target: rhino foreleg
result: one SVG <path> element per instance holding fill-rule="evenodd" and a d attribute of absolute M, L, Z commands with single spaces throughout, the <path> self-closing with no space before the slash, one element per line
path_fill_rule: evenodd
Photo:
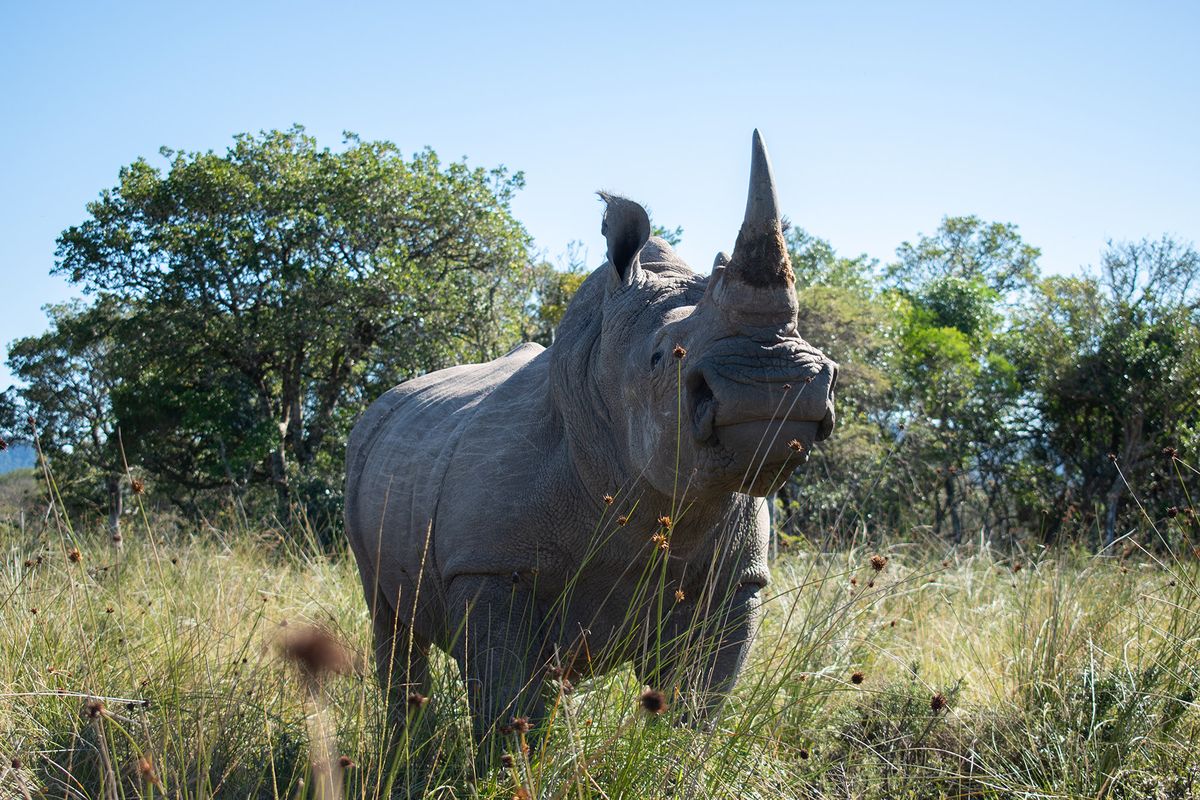
<path fill-rule="evenodd" d="M 688 609 L 679 609 L 669 625 L 670 636 L 664 636 L 662 646 L 640 656 L 635 663 L 635 670 L 643 683 L 664 693 L 670 703 L 683 702 L 684 708 L 679 718 L 686 724 L 701 724 L 710 719 L 733 690 L 742 671 L 761 618 L 761 603 L 758 586 L 744 585 L 737 588 L 730 599 L 704 621 L 695 621 Z"/>
<path fill-rule="evenodd" d="M 483 753 L 518 747 L 527 721 L 531 726 L 543 716 L 544 705 L 541 695 L 544 662 L 542 623 L 531 590 L 509 576 L 467 575 L 454 578 L 447 589 L 455 635 L 452 652 L 463 674 L 477 742 L 484 744 Z M 517 736 L 511 744 L 505 740 Z"/>

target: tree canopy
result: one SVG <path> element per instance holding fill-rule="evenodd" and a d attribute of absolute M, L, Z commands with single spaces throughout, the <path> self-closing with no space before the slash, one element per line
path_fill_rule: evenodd
<path fill-rule="evenodd" d="M 269 484 L 285 514 L 297 504 L 335 516 L 342 448 L 349 423 L 360 404 L 405 378 L 461 361 L 493 358 L 521 336 L 530 281 L 528 236 L 509 208 L 523 181 L 521 174 L 442 161 L 429 149 L 405 158 L 395 145 L 348 136 L 341 150 L 322 148 L 299 128 L 237 137 L 225 154 L 162 151 L 165 168 L 140 159 L 120 171 L 117 184 L 88 206 L 88 219 L 61 234 L 55 270 L 96 298 L 92 305 L 51 310 L 52 332 L 16 342 L 9 356 L 15 373 L 28 383 L 23 399 L 46 419 L 42 430 L 76 457 L 81 430 L 62 430 L 64 415 L 93 433 L 85 449 L 103 451 L 104 470 L 124 462 L 116 454 L 117 429 L 125 456 L 182 496 L 219 488 L 238 491 Z M 104 395 L 83 414 L 60 413 L 55 397 L 77 396 L 82 404 L 91 392 Z"/>
<path fill-rule="evenodd" d="M 404 156 L 394 144 L 348 136 L 338 149 L 321 147 L 299 128 L 236 137 L 225 153 L 161 151 L 162 161 L 137 160 L 60 236 L 54 270 L 84 291 L 86 300 L 47 308 L 49 329 L 11 344 L 7 362 L 24 384 L 0 394 L 0 442 L 37 439 L 53 470 L 60 500 L 104 513 L 117 537 L 127 493 L 150 488 L 189 514 L 209 513 L 214 506 L 260 504 L 287 522 L 299 514 L 329 530 L 339 521 L 344 448 L 353 417 L 375 397 L 405 379 L 452 364 L 494 358 L 521 340 L 552 344 L 558 323 L 589 268 L 576 245 L 555 262 L 530 254 L 531 240 L 510 207 L 523 182 L 520 172 L 443 162 L 429 149 Z M 786 235 L 796 279 L 800 332 L 840 363 L 836 432 L 781 491 L 782 528 L 789 535 L 849 537 L 924 528 L 949 541 L 1087 536 L 1101 546 L 1141 527 L 1196 538 L 1196 522 L 1177 513 L 1200 488 L 1175 455 L 1200 449 L 1200 254 L 1172 238 L 1109 243 L 1097 268 L 1079 275 L 1040 275 L 1040 251 L 1011 224 L 950 215 L 931 233 L 900 244 L 891 263 L 839 255 L 829 242 L 794 226 Z M 654 226 L 655 233 L 677 243 L 683 229 Z"/>

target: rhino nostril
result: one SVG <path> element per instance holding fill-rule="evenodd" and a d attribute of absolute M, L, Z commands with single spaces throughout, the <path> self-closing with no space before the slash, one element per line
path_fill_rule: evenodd
<path fill-rule="evenodd" d="M 713 398 L 713 393 L 709 385 L 702 372 L 698 370 L 689 374 L 686 379 L 686 387 L 692 399 L 693 408 L 697 407 Z"/>
<path fill-rule="evenodd" d="M 716 408 L 714 395 L 711 388 L 701 371 L 697 370 L 689 374 L 686 379 L 686 386 L 688 394 L 694 433 L 695 437 L 700 441 L 705 441 L 712 435 Z"/>

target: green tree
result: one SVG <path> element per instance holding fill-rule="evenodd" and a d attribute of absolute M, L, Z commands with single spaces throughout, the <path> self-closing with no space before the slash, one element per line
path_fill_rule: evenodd
<path fill-rule="evenodd" d="M 668 228 L 655 223 L 652 227 L 651 235 L 664 239 L 671 247 L 676 247 L 681 243 L 683 235 L 683 229 L 680 225 L 673 228 Z"/>
<path fill-rule="evenodd" d="M 78 302 L 47 307 L 51 328 L 41 335 L 19 339 L 10 346 L 8 364 L 13 373 L 25 383 L 19 391 L 10 393 L 8 423 L 13 426 L 22 411 L 28 418 L 27 424 L 43 452 L 56 454 L 52 460 L 58 494 L 70 502 L 106 508 L 109 532 L 115 542 L 120 540 L 123 506 L 122 477 L 125 473 L 111 398 L 118 378 L 114 371 L 113 353 L 116 346 L 112 331 L 121 314 L 120 304 L 110 295 L 103 295 L 89 307 Z"/>
<path fill-rule="evenodd" d="M 875 262 L 864 255 L 852 258 L 840 257 L 828 242 L 794 226 L 787 231 L 787 243 L 796 278 L 799 332 L 839 363 L 836 435 L 815 449 L 805 470 L 798 471 L 780 493 L 785 531 L 795 533 L 831 532 L 836 535 L 849 523 L 887 524 L 899 504 L 893 501 L 898 491 L 892 475 L 881 471 L 897 438 L 891 399 L 901 305 L 897 296 L 880 290 Z"/>
<path fill-rule="evenodd" d="M 570 242 L 565 254 L 559 258 L 560 264 L 556 265 L 546 260 L 539 260 L 531 266 L 531 278 L 532 292 L 528 299 L 526 327 L 523 338 L 547 346 L 553 344 L 557 329 L 572 298 L 589 273 L 586 262 L 586 252 L 580 242 Z"/>
<path fill-rule="evenodd" d="M 935 235 L 930 236 L 920 235 L 915 243 L 904 242 L 896 249 L 897 260 L 887 268 L 886 277 L 902 291 L 912 293 L 919 292 L 941 280 L 953 278 L 969 282 L 980 282 L 1002 299 L 1012 298 L 1030 287 L 1037 275 L 1040 250 L 1024 242 L 1016 226 L 1010 223 L 987 222 L 972 216 L 944 217 Z"/>
<path fill-rule="evenodd" d="M 1143 505 L 1152 511 L 1184 503 L 1186 486 L 1195 497 L 1195 476 L 1184 472 L 1182 486 L 1169 460 L 1160 460 L 1165 447 L 1194 453 L 1200 445 L 1200 253 L 1165 236 L 1161 240 L 1110 244 L 1102 256 L 1098 274 L 1084 277 L 1050 277 L 1040 283 L 1032 304 L 1021 318 L 1022 338 L 1017 360 L 1023 380 L 1036 390 L 1036 410 L 1043 432 L 1038 458 L 1058 475 L 1064 488 L 1054 507 L 1056 520 L 1069 515 L 1070 508 L 1080 509 L 1084 520 L 1102 521 L 1104 543 L 1114 541 L 1119 523 L 1129 504 L 1127 483 L 1136 488 Z M 1130 528 L 1141 522 L 1139 509 L 1130 506 Z"/>
<path fill-rule="evenodd" d="M 1024 242 L 1014 224 L 988 223 L 972 216 L 944 218 L 936 233 L 898 247 L 897 260 L 886 269 L 889 282 L 907 303 L 902 335 L 897 399 L 906 418 L 906 459 L 913 473 L 913 485 L 932 509 L 935 532 L 941 534 L 947 520 L 953 541 L 961 541 L 965 528 L 964 505 L 969 503 L 975 513 L 972 521 L 989 530 L 1007 525 L 1012 498 L 1005 494 L 1018 467 L 1025 437 L 1021 405 L 1025 398 L 1008 354 L 1011 337 L 1011 313 L 1017 298 L 1027 295 L 1037 272 L 1038 249 Z"/>
<path fill-rule="evenodd" d="M 18 432 L 20 415 L 20 401 L 15 387 L 10 387 L 0 393 L 0 442 L 0 451 L 7 450 L 12 444 L 22 442 L 22 437 Z"/>
<path fill-rule="evenodd" d="M 273 487 L 284 513 L 298 502 L 336 512 L 344 438 L 355 412 L 385 389 L 406 378 L 456 362 L 493 358 L 520 339 L 529 292 L 528 235 L 510 212 L 511 199 L 524 183 L 520 173 L 442 162 L 428 149 L 406 159 L 393 144 L 347 137 L 343 150 L 324 149 L 299 128 L 238 136 L 225 154 L 163 151 L 165 170 L 140 159 L 120 171 L 118 184 L 88 206 L 89 219 L 61 234 L 56 271 L 90 292 L 101 292 L 125 313 L 115 327 L 120 377 L 110 396 L 131 459 L 152 462 L 174 485 L 199 490 L 224 485 L 240 488 L 266 483 Z"/>

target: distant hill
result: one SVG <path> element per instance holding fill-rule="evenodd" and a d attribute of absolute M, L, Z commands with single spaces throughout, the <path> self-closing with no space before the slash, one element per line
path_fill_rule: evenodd
<path fill-rule="evenodd" d="M 23 444 L 13 444 L 6 450 L 0 452 L 0 475 L 15 470 L 33 467 L 36 463 L 36 452 L 31 446 Z"/>

